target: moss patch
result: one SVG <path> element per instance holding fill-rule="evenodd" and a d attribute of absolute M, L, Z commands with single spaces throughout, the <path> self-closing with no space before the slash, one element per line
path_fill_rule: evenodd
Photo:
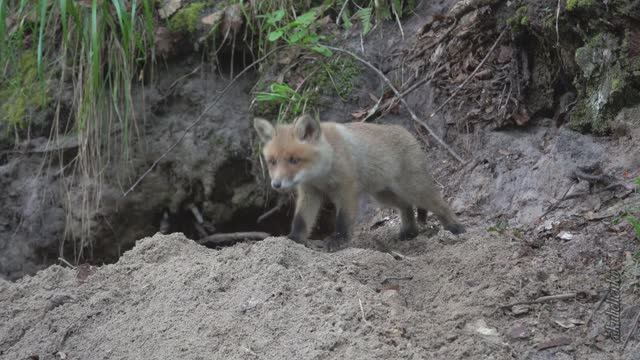
<path fill-rule="evenodd" d="M 172 16 L 169 20 L 168 27 L 170 31 L 175 32 L 179 32 L 192 33 L 196 31 L 199 23 L 202 12 L 206 5 L 204 2 L 194 2 L 188 6 L 181 9 Z"/>
<path fill-rule="evenodd" d="M 598 134 L 603 134 L 608 132 L 610 128 L 610 122 L 624 107 L 638 103 L 640 99 L 638 92 L 638 84 L 634 81 L 631 69 L 631 62 L 622 56 L 624 48 L 614 34 L 606 33 L 600 33 L 591 38 L 583 47 L 576 49 L 575 60 L 582 74 L 576 78 L 576 87 L 579 91 L 579 98 L 568 125 L 579 131 L 592 131 Z"/>
<path fill-rule="evenodd" d="M 588 8 L 592 7 L 596 5 L 596 1 L 594 0 L 567 0 L 566 7 L 567 11 L 572 11 L 578 9 L 584 8 Z"/>
<path fill-rule="evenodd" d="M 35 52 L 25 52 L 20 58 L 18 67 L 9 78 L 1 83 L 0 90 L 0 105 L 1 121 L 7 131 L 26 128 L 29 123 L 29 115 L 32 111 L 46 107 L 50 100 L 46 87 L 42 87 L 43 83 L 38 79 L 37 72 L 37 60 Z"/>
<path fill-rule="evenodd" d="M 361 73 L 362 69 L 359 63 L 349 57 L 337 57 L 325 64 L 321 64 L 322 68 L 310 80 L 310 84 L 317 89 L 320 95 L 337 95 L 343 99 L 348 97 L 353 90 L 354 84 L 357 78 Z"/>
<path fill-rule="evenodd" d="M 522 6 L 518 8 L 513 16 L 507 19 L 507 23 L 513 28 L 511 29 L 517 30 L 530 25 L 530 19 L 528 15 L 528 6 Z"/>

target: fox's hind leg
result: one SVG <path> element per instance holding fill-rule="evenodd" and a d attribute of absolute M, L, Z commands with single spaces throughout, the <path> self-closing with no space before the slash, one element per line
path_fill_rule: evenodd
<path fill-rule="evenodd" d="M 425 216 L 427 210 L 432 212 L 439 220 L 443 224 L 444 228 L 454 234 L 465 233 L 464 226 L 458 220 L 447 204 L 443 199 L 438 189 L 434 186 L 432 178 L 428 172 L 425 170 L 420 172 L 418 176 L 409 177 L 405 179 L 400 195 L 404 200 L 412 203 L 420 209 L 424 210 Z"/>
<path fill-rule="evenodd" d="M 427 215 L 428 211 L 427 210 L 422 208 L 418 208 L 417 211 L 417 218 L 418 222 L 422 224 L 426 223 L 427 219 Z"/>
<path fill-rule="evenodd" d="M 457 219 L 455 215 L 444 201 L 436 188 L 425 188 L 417 193 L 415 196 L 417 204 L 419 208 L 427 209 L 432 212 L 439 220 L 443 224 L 444 228 L 454 234 L 460 234 L 465 232 L 465 228 Z"/>
<path fill-rule="evenodd" d="M 399 240 L 406 240 L 411 239 L 417 236 L 419 232 L 416 222 L 413 206 L 408 202 L 404 200 L 392 190 L 388 189 L 374 194 L 374 198 L 383 205 L 393 207 L 399 210 L 401 217 L 401 228 L 399 236 Z"/>

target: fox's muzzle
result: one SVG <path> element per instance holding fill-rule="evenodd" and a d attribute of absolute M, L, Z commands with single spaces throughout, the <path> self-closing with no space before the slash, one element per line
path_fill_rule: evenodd
<path fill-rule="evenodd" d="M 294 187 L 295 184 L 291 181 L 287 179 L 272 179 L 271 181 L 271 185 L 274 190 L 283 191 L 287 190 L 293 187 Z"/>

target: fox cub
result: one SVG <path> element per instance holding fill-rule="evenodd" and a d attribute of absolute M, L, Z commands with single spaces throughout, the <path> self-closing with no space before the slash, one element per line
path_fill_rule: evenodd
<path fill-rule="evenodd" d="M 457 235 L 466 231 L 441 197 L 428 170 L 427 160 L 416 138 L 401 126 L 358 123 L 339 124 L 332 122 L 319 122 L 307 114 L 296 119 L 292 125 L 281 125 L 274 127 L 269 121 L 259 118 L 254 119 L 254 126 L 263 145 L 263 155 L 266 161 L 273 189 L 281 191 L 297 188 L 297 201 L 289 239 L 304 243 L 313 227 L 325 197 L 335 205 L 337 215 L 335 234 L 328 238 L 327 248 L 332 251 L 341 247 L 350 239 L 352 226 L 357 215 L 359 194 L 364 193 L 371 195 L 382 205 L 397 208 L 401 215 L 401 224 L 400 240 L 414 238 L 418 233 L 414 211 L 414 206 L 418 207 L 418 218 L 425 222 L 427 210 L 431 210 L 449 231 Z"/>

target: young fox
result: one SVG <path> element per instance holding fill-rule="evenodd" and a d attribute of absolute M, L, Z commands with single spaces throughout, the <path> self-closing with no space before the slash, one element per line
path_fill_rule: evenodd
<path fill-rule="evenodd" d="M 289 238 L 298 242 L 304 242 L 310 234 L 325 196 L 335 205 L 337 216 L 335 234 L 328 239 L 327 248 L 334 251 L 350 239 L 352 226 L 357 214 L 359 193 L 371 194 L 382 205 L 398 208 L 402 220 L 400 240 L 414 238 L 418 233 L 413 207 L 417 206 L 419 219 L 424 222 L 427 210 L 431 210 L 451 233 L 458 234 L 466 231 L 443 200 L 427 168 L 426 158 L 416 138 L 400 126 L 359 123 L 340 124 L 331 122 L 321 123 L 306 114 L 296 119 L 292 125 L 280 125 L 274 128 L 267 120 L 258 118 L 254 119 L 254 126 L 263 144 L 263 155 L 267 163 L 272 187 L 277 190 L 287 190 L 297 187 L 297 201 Z"/>

